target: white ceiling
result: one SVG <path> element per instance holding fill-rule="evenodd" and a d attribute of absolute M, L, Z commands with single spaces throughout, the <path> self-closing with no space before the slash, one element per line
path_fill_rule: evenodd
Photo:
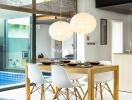
<path fill-rule="evenodd" d="M 2 9 L 0 9 L 0 18 L 8 19 L 21 18 L 31 16 L 31 13 L 27 13 L 23 12 L 14 11 Z"/>

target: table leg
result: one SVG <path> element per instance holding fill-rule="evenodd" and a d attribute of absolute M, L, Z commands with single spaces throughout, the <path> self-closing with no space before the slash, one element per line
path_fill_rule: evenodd
<path fill-rule="evenodd" d="M 25 72 L 25 83 L 26 95 L 26 100 L 30 100 L 30 81 L 28 77 L 28 67 L 26 65 Z"/>
<path fill-rule="evenodd" d="M 44 85 L 41 85 L 41 100 L 45 100 L 45 94 Z"/>
<path fill-rule="evenodd" d="M 30 100 L 30 80 L 28 78 L 25 80 L 26 82 L 25 86 L 26 90 L 26 100 Z"/>
<path fill-rule="evenodd" d="M 119 68 L 120 67 L 116 66 L 114 72 L 114 100 L 119 100 Z"/>
<path fill-rule="evenodd" d="M 89 69 L 88 72 L 88 100 L 94 100 L 94 74 L 92 69 Z"/>

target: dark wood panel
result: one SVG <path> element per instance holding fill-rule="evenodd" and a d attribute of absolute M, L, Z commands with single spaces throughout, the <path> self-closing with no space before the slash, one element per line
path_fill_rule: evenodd
<path fill-rule="evenodd" d="M 128 3 L 131 3 L 132 1 L 132 0 L 96 0 L 96 5 L 97 9 L 99 7 L 104 7 L 108 6 L 117 5 Z"/>
<path fill-rule="evenodd" d="M 117 5 L 106 7 L 101 8 L 103 9 L 115 12 L 126 14 L 132 14 L 132 3 L 128 3 L 128 4 Z"/>
<path fill-rule="evenodd" d="M 100 44 L 103 45 L 107 45 L 107 19 L 100 19 Z"/>

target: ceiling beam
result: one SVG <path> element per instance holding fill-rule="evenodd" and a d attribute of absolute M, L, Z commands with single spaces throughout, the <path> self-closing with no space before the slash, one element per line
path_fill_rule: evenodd
<path fill-rule="evenodd" d="M 67 17 L 56 16 L 50 15 L 40 15 L 35 17 L 37 18 L 35 19 L 40 20 L 53 20 L 62 19 L 66 19 Z"/>

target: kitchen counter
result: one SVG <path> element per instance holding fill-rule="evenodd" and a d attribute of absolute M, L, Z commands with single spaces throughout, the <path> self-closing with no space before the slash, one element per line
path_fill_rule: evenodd
<path fill-rule="evenodd" d="M 116 55 L 132 55 L 132 53 L 113 53 Z"/>
<path fill-rule="evenodd" d="M 132 54 L 125 53 L 121 53 L 119 54 L 113 54 L 112 57 L 112 63 L 115 64 L 119 65 L 119 73 L 120 71 L 119 75 L 120 79 L 119 77 L 120 87 L 119 89 L 123 91 L 125 91 L 132 92 Z"/>

